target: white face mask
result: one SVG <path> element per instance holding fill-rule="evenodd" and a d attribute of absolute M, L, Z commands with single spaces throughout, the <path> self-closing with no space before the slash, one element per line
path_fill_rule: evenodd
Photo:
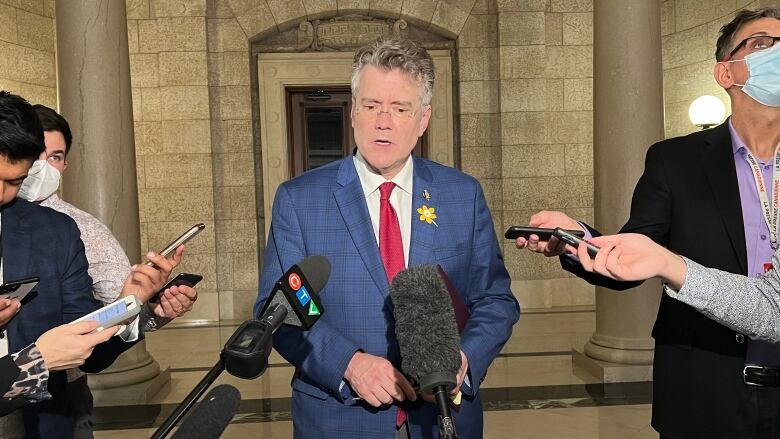
<path fill-rule="evenodd" d="M 59 171 L 45 160 L 36 160 L 31 167 L 27 177 L 23 181 L 17 196 L 31 202 L 37 202 L 45 200 L 55 193 L 59 187 L 61 175 Z"/>

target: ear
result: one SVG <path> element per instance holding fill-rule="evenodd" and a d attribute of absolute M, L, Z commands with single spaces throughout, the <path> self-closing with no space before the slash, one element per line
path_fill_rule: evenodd
<path fill-rule="evenodd" d="M 68 165 L 68 162 L 66 157 L 64 160 L 63 171 L 67 169 Z"/>
<path fill-rule="evenodd" d="M 351 127 L 354 128 L 355 126 L 354 119 L 355 121 L 356 101 L 353 95 L 351 99 L 351 103 L 350 116 Z"/>
<path fill-rule="evenodd" d="M 429 124 L 429 122 L 432 112 L 432 108 L 429 104 L 424 108 L 421 120 L 420 127 L 418 134 L 418 137 L 422 136 Z"/>
<path fill-rule="evenodd" d="M 731 64 L 727 62 L 717 62 L 714 67 L 713 76 L 715 80 L 722 88 L 727 89 L 734 85 L 734 81 L 731 69 Z"/>

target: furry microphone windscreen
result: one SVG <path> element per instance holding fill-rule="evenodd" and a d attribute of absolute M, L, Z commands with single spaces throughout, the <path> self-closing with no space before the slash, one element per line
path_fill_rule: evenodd
<path fill-rule="evenodd" d="M 394 307 L 395 331 L 402 359 L 401 367 L 404 373 L 417 382 L 426 375 L 447 371 L 456 375 L 461 365 L 459 338 L 457 326 L 450 296 L 443 281 L 439 278 L 436 268 L 431 265 L 418 265 L 403 270 L 395 276 L 390 287 L 390 295 Z"/>

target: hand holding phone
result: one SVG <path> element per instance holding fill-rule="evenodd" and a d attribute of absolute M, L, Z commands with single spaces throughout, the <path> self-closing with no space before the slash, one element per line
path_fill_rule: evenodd
<path fill-rule="evenodd" d="M 549 241 L 550 237 L 554 236 L 555 229 L 549 228 L 543 228 L 519 226 L 511 226 L 505 233 L 505 239 L 516 239 L 520 237 L 527 239 L 532 235 L 538 236 L 540 241 Z M 584 237 L 585 233 L 581 230 L 566 230 L 566 232 L 579 237 Z"/>
<path fill-rule="evenodd" d="M 148 302 L 155 303 L 159 301 L 159 298 L 162 293 L 169 288 L 175 286 L 183 286 L 194 287 L 202 280 L 202 276 L 196 274 L 186 273 L 179 273 L 176 277 L 172 279 L 156 293 L 150 298 Z"/>
<path fill-rule="evenodd" d="M 595 257 L 600 248 L 584 240 L 583 238 L 570 233 L 570 231 L 559 228 L 556 228 L 553 235 L 563 242 L 576 248 L 579 246 L 579 243 L 584 241 L 586 244 L 587 252 L 591 257 Z"/>

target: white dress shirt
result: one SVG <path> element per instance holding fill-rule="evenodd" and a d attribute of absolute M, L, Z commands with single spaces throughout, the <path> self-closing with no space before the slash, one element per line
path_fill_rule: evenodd
<path fill-rule="evenodd" d="M 413 161 L 410 155 L 402 169 L 390 180 L 397 185 L 391 193 L 389 201 L 395 210 L 398 217 L 404 251 L 405 265 L 408 267 L 411 231 L 411 219 L 413 180 Z M 388 180 L 371 169 L 359 150 L 353 158 L 354 164 L 364 192 L 377 244 L 379 244 L 380 192 L 379 187 Z"/>

